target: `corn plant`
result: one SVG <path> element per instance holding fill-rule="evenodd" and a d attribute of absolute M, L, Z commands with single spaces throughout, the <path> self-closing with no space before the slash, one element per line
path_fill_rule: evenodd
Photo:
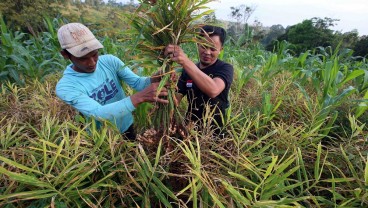
<path fill-rule="evenodd" d="M 320 134 L 327 135 L 334 126 L 339 113 L 336 109 L 349 101 L 345 98 L 351 97 L 360 96 L 362 87 L 361 84 L 356 84 L 358 80 L 364 80 L 365 69 L 354 67 L 354 62 L 350 61 L 351 56 L 351 52 L 337 49 L 334 51 L 329 47 L 325 48 L 319 47 L 318 52 L 314 51 L 307 51 L 294 60 L 294 66 L 288 69 L 293 73 L 294 84 L 299 88 L 301 93 L 305 96 L 307 105 L 306 106 L 310 114 L 311 121 L 310 128 L 312 130 L 320 129 Z M 364 104 L 364 95 L 362 95 L 362 99 L 355 102 L 359 104 L 355 108 L 358 116 L 362 115 L 365 111 Z"/>
<path fill-rule="evenodd" d="M 7 29 L 6 25 L 2 17 L 2 15 L 0 19 L 1 27 L 1 44 L 2 42 L 0 61 L 0 80 L 6 80 L 10 79 L 15 82 L 19 84 L 24 84 L 24 80 L 23 78 L 13 66 L 12 68 L 12 62 L 10 57 L 13 55 L 14 57 L 14 52 L 17 48 L 21 48 L 21 41 L 26 34 L 24 33 L 17 32 L 13 33 Z"/>
<path fill-rule="evenodd" d="M 241 49 L 232 48 L 228 48 L 228 46 L 225 46 L 226 54 L 227 61 L 234 66 L 235 81 L 236 80 L 232 86 L 235 92 L 235 96 L 239 96 L 246 86 L 250 79 L 256 79 L 255 73 L 259 71 L 269 55 L 267 53 L 256 50 L 245 48 L 247 49 L 239 48 Z"/>
<path fill-rule="evenodd" d="M 0 16 L 1 34 L 1 41 L 2 43 L 0 59 L 0 80 L 9 80 L 23 86 L 27 79 L 36 79 L 43 80 L 46 75 L 61 69 L 64 67 L 62 58 L 59 52 L 59 45 L 54 27 L 58 22 L 57 18 L 53 21 L 47 18 L 44 19 L 45 24 L 48 28 L 49 32 L 44 32 L 40 34 L 28 34 L 17 32 L 8 31 L 8 30 L 2 18 Z"/>

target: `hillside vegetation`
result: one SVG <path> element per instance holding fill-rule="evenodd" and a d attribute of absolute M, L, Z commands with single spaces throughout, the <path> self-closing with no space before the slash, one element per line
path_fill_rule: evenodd
<path fill-rule="evenodd" d="M 44 18 L 56 18 L 61 19 L 65 22 L 81 22 L 87 25 L 92 29 L 96 30 L 101 36 L 107 35 L 113 37 L 117 36 L 129 26 L 126 23 L 124 15 L 134 12 L 137 5 L 104 4 L 103 1 L 97 4 L 93 4 L 88 1 L 85 2 L 69 1 L 45 0 L 23 1 L 19 1 L 5 0 L 0 3 L 0 13 L 3 17 L 8 28 L 14 30 L 36 34 L 48 30 L 44 23 Z"/>

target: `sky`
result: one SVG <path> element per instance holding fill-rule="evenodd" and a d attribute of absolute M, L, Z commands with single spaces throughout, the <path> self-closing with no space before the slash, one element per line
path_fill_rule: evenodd
<path fill-rule="evenodd" d="M 231 11 L 230 7 L 237 7 L 243 4 L 255 8 L 254 12 L 248 21 L 250 24 L 256 20 L 262 23 L 263 26 L 270 26 L 280 24 L 285 27 L 300 23 L 304 20 L 316 17 L 322 18 L 327 17 L 334 19 L 339 19 L 336 26 L 331 28 L 336 31 L 345 32 L 349 32 L 355 29 L 359 32 L 359 36 L 368 35 L 368 0 L 215 0 L 207 5 L 209 8 L 214 10 L 217 18 L 218 19 L 236 21 L 230 18 Z M 130 0 L 117 0 L 117 2 L 127 3 Z"/>

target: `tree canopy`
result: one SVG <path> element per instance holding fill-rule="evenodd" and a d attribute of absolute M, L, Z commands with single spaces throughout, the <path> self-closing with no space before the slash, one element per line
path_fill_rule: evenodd
<path fill-rule="evenodd" d="M 355 45 L 354 50 L 354 55 L 357 56 L 367 57 L 368 55 L 368 36 L 362 36 L 357 42 Z"/>
<path fill-rule="evenodd" d="M 281 41 L 285 40 L 292 44 L 292 48 L 296 54 L 298 54 L 307 50 L 313 49 L 316 47 L 323 46 L 321 47 L 333 46 L 335 37 L 333 30 L 328 28 L 332 26 L 339 20 L 328 18 L 327 17 L 323 19 L 314 17 L 314 18 L 305 20 L 301 23 L 291 26 L 287 28 L 285 34 L 280 36 L 277 40 Z"/>

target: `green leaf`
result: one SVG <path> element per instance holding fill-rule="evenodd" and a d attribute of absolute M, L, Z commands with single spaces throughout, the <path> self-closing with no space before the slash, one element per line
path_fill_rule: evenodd
<path fill-rule="evenodd" d="M 365 166 L 364 175 L 365 186 L 368 187 L 368 155 L 367 158 L 365 162 Z"/>
<path fill-rule="evenodd" d="M 250 200 L 249 200 L 245 197 L 239 192 L 230 184 L 227 182 L 223 180 L 221 180 L 221 182 L 230 195 L 235 199 L 235 201 L 240 203 L 244 205 L 245 206 L 250 206 L 251 204 Z"/>
<path fill-rule="evenodd" d="M 162 191 L 173 199 L 178 200 L 178 199 L 173 192 L 164 185 L 161 181 L 161 180 L 154 176 L 152 178 L 154 182 L 161 191 L 162 189 Z"/>
<path fill-rule="evenodd" d="M 254 188 L 258 186 L 258 184 L 257 184 L 244 176 L 240 174 L 232 172 L 228 172 L 231 176 L 236 178 L 240 180 L 253 187 Z"/>
<path fill-rule="evenodd" d="M 357 70 L 354 70 L 349 73 L 347 77 L 345 77 L 345 79 L 339 84 L 339 88 L 345 84 L 349 81 L 356 78 L 357 77 L 361 76 L 361 75 L 365 74 L 365 70 L 361 69 Z"/>
<path fill-rule="evenodd" d="M 12 200 L 13 198 L 18 199 L 29 200 L 33 199 L 37 199 L 50 198 L 58 194 L 53 190 L 49 189 L 45 189 L 43 190 L 27 191 L 14 193 L 5 195 L 0 195 L 0 200 Z"/>
<path fill-rule="evenodd" d="M 159 200 L 166 206 L 164 207 L 172 207 L 172 206 L 160 189 L 153 183 L 152 184 L 151 182 L 150 187 Z"/>
<path fill-rule="evenodd" d="M 39 171 L 25 166 L 16 162 L 1 156 L 0 157 L 0 161 L 2 161 L 7 164 L 17 168 L 23 170 L 27 172 L 32 172 L 40 174 L 41 174 L 43 173 Z"/>
<path fill-rule="evenodd" d="M 53 187 L 48 183 L 42 181 L 35 177 L 25 174 L 19 173 L 15 173 L 7 170 L 2 167 L 0 167 L 0 173 L 7 175 L 7 176 L 16 181 L 23 184 L 27 184 L 32 185 L 36 187 L 44 188 L 48 188 L 52 189 Z"/>

